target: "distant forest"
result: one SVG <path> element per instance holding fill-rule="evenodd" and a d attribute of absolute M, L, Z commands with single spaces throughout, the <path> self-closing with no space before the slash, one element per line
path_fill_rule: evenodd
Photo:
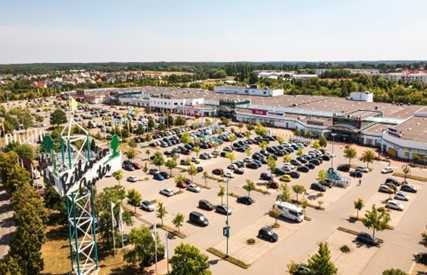
<path fill-rule="evenodd" d="M 0 74 L 15 73 L 43 74 L 57 71 L 80 70 L 92 70 L 110 72 L 125 70 L 143 70 L 166 71 L 178 71 L 193 72 L 208 71 L 214 69 L 224 69 L 229 71 L 237 67 L 246 67 L 250 70 L 304 70 L 316 68 L 376 68 L 385 71 L 392 70 L 398 68 L 410 68 L 414 69 L 427 67 L 427 61 L 353 61 L 331 62 L 284 62 L 279 61 L 275 62 L 120 62 L 98 63 L 42 63 L 20 64 L 0 64 Z"/>

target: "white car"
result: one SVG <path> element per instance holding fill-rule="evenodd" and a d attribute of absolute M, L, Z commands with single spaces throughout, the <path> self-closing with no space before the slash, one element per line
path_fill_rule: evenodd
<path fill-rule="evenodd" d="M 194 184 L 190 184 L 187 186 L 187 190 L 192 192 L 199 193 L 201 190 L 202 189 L 198 186 Z"/>
<path fill-rule="evenodd" d="M 395 200 L 407 201 L 409 200 L 409 196 L 407 196 L 404 192 L 400 191 L 396 193 L 394 197 Z"/>
<path fill-rule="evenodd" d="M 369 171 L 370 170 L 366 167 L 360 166 L 358 166 L 356 170 L 358 170 L 364 173 L 368 173 Z"/>
<path fill-rule="evenodd" d="M 382 173 L 384 174 L 393 173 L 393 168 L 389 167 L 386 167 L 382 169 L 381 172 Z"/>
<path fill-rule="evenodd" d="M 224 177 L 229 178 L 233 178 L 233 176 L 231 172 L 226 172 L 225 174 L 224 172 Z"/>
<path fill-rule="evenodd" d="M 128 182 L 132 182 L 133 183 L 138 181 L 138 178 L 134 176 L 129 176 L 127 179 Z"/>
<path fill-rule="evenodd" d="M 389 200 L 386 205 L 386 207 L 392 209 L 402 211 L 404 210 L 404 208 L 402 204 L 395 200 Z"/>
<path fill-rule="evenodd" d="M 175 191 L 171 189 L 167 188 L 160 190 L 160 194 L 161 194 L 167 197 L 171 197 L 171 196 L 175 195 Z"/>

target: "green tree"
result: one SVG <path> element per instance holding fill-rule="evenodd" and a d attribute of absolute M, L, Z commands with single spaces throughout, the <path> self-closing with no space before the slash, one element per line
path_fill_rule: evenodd
<path fill-rule="evenodd" d="M 170 158 L 165 162 L 165 166 L 170 170 L 170 176 L 172 176 L 172 170 L 177 167 L 177 163 L 175 158 Z"/>
<path fill-rule="evenodd" d="M 265 127 L 260 124 L 257 124 L 255 127 L 254 132 L 255 130 L 256 135 L 261 136 L 263 136 L 267 135 L 268 131 Z"/>
<path fill-rule="evenodd" d="M 195 165 L 191 164 L 190 165 L 187 171 L 188 173 L 191 177 L 191 181 L 194 183 L 193 179 L 194 175 L 198 174 L 197 173 L 197 169 Z"/>
<path fill-rule="evenodd" d="M 114 242 L 113 237 L 119 236 L 118 228 L 117 226 L 113 228 L 112 225 L 113 215 L 116 220 L 119 216 L 120 209 L 124 199 L 126 198 L 126 192 L 125 188 L 121 185 L 116 185 L 111 187 L 105 187 L 102 192 L 98 196 L 96 202 L 97 216 L 97 220 L 98 224 L 97 231 L 101 237 L 103 247 L 106 251 L 110 251 L 113 247 Z M 131 218 L 132 214 L 128 211 L 124 210 L 122 214 L 123 222 L 128 225 L 132 225 L 132 220 Z"/>
<path fill-rule="evenodd" d="M 114 177 L 116 181 L 120 184 L 121 180 L 122 180 L 124 175 L 123 176 L 123 172 L 122 170 L 118 170 L 114 172 L 113 172 L 112 176 Z"/>
<path fill-rule="evenodd" d="M 130 148 L 126 151 L 126 155 L 128 159 L 131 159 L 135 158 L 136 154 L 137 153 L 135 149 L 131 147 L 132 148 Z"/>
<path fill-rule="evenodd" d="M 157 245 L 157 255 L 160 259 L 164 257 L 164 247 L 161 243 L 160 239 L 158 235 L 155 236 L 157 244 L 155 242 L 153 234 L 151 233 L 149 229 L 145 227 L 139 228 L 133 228 L 129 234 L 129 243 L 131 244 L 130 249 L 125 252 L 124 257 L 124 261 L 134 264 L 139 264 L 140 269 L 143 271 L 145 267 L 147 267 L 153 264 L 155 260 L 156 247 Z"/>
<path fill-rule="evenodd" d="M 280 145 L 284 143 L 285 139 L 284 140 L 283 136 L 277 136 L 276 139 L 277 141 Z"/>
<path fill-rule="evenodd" d="M 280 190 L 279 199 L 285 202 L 289 202 L 291 199 L 290 191 L 289 186 L 285 183 L 281 185 Z"/>
<path fill-rule="evenodd" d="M 283 157 L 283 162 L 285 163 L 289 163 L 292 159 L 291 155 L 289 154 L 285 154 Z"/>
<path fill-rule="evenodd" d="M 157 209 L 157 215 L 156 215 L 161 221 L 161 223 L 163 226 L 164 218 L 168 212 L 167 212 L 166 208 L 162 202 L 158 202 Z"/>
<path fill-rule="evenodd" d="M 230 162 L 231 164 L 236 158 L 236 157 L 234 153 L 232 152 L 227 152 L 225 156 L 226 156 L 226 157 Z"/>
<path fill-rule="evenodd" d="M 210 275 L 208 257 L 200 253 L 199 249 L 194 246 L 187 244 L 181 244 L 175 248 L 174 255 L 170 261 L 172 268 L 171 275 Z"/>
<path fill-rule="evenodd" d="M 374 204 L 371 209 L 366 211 L 365 216 L 362 220 L 363 224 L 369 229 L 372 228 L 372 236 L 375 240 L 375 235 L 376 231 L 381 231 L 387 228 L 391 219 L 390 216 L 389 212 L 383 207 L 377 208 Z"/>
<path fill-rule="evenodd" d="M 57 108 L 54 112 L 51 113 L 50 118 L 50 124 L 58 126 L 58 125 L 66 123 L 67 121 L 66 113 L 61 109 Z"/>
<path fill-rule="evenodd" d="M 183 132 L 185 133 L 182 133 L 181 137 L 181 141 L 185 144 L 189 144 L 193 142 L 193 138 L 191 136 L 188 132 Z"/>
<path fill-rule="evenodd" d="M 356 158 L 357 154 L 357 152 L 354 148 L 350 146 L 346 146 L 346 148 L 344 150 L 344 157 L 348 159 L 348 163 L 351 164 L 351 160 L 355 158 Z"/>
<path fill-rule="evenodd" d="M 324 148 L 327 146 L 327 141 L 324 135 L 321 135 L 319 139 L 319 145 Z"/>
<path fill-rule="evenodd" d="M 132 188 L 129 192 L 128 190 L 127 197 L 128 203 L 133 206 L 134 206 L 134 213 L 136 213 L 136 207 L 139 207 L 141 204 L 142 199 L 141 195 L 137 190 L 133 189 Z"/>
<path fill-rule="evenodd" d="M 407 183 L 407 178 L 410 172 L 410 168 L 409 165 L 403 165 L 402 167 L 402 171 L 404 175 L 404 182 Z"/>
<path fill-rule="evenodd" d="M 161 152 L 156 152 L 154 155 L 153 160 L 153 164 L 157 166 L 160 171 L 161 166 L 165 163 L 165 162 L 164 158 Z"/>
<path fill-rule="evenodd" d="M 390 269 L 384 270 L 382 274 L 383 275 L 406 275 L 408 274 L 400 269 L 396 269 L 392 268 Z"/>
<path fill-rule="evenodd" d="M 221 185 L 218 194 L 217 192 L 217 196 L 221 198 L 221 205 L 223 205 L 223 199 L 225 194 L 225 190 L 224 186 Z"/>
<path fill-rule="evenodd" d="M 249 146 L 246 150 L 245 148 L 245 154 L 248 158 L 250 156 L 252 152 L 250 147 Z"/>
<path fill-rule="evenodd" d="M 5 153 L 6 152 L 14 151 L 19 157 L 20 158 L 24 160 L 28 160 L 30 161 L 34 159 L 34 151 L 32 146 L 28 144 L 18 144 L 14 142 L 10 143 L 4 148 Z"/>
<path fill-rule="evenodd" d="M 333 262 L 332 263 L 331 255 L 330 251 L 326 242 L 324 243 L 320 243 L 319 246 L 318 252 L 312 256 L 311 257 L 308 261 L 307 265 L 311 271 L 311 273 L 309 274 L 318 275 L 332 275 L 337 274 L 337 269 Z"/>
<path fill-rule="evenodd" d="M 364 151 L 360 159 L 362 162 L 366 163 L 367 168 L 369 168 L 369 164 L 373 162 L 375 158 L 375 153 L 371 150 L 368 150 Z"/>
<path fill-rule="evenodd" d="M 317 150 L 321 148 L 321 146 L 319 140 L 315 140 L 314 142 L 313 140 L 312 147 Z"/>
<path fill-rule="evenodd" d="M 267 148 L 268 144 L 268 142 L 264 140 L 265 141 L 261 141 L 258 146 L 259 146 L 260 149 L 265 150 Z"/>
<path fill-rule="evenodd" d="M 193 150 L 193 151 L 196 155 L 196 156 L 198 159 L 201 149 L 199 146 L 194 146 L 192 150 Z"/>
<path fill-rule="evenodd" d="M 359 211 L 361 211 L 364 206 L 364 203 L 362 199 L 360 198 L 355 201 L 354 202 L 354 208 L 356 209 L 357 213 L 357 219 L 359 219 Z"/>
<path fill-rule="evenodd" d="M 243 187 L 244 190 L 248 192 L 248 196 L 250 197 L 251 190 L 252 192 L 255 188 L 255 183 L 252 181 L 248 179 L 247 181 L 246 179 L 246 183 Z"/>
<path fill-rule="evenodd" d="M 325 182 L 327 178 L 327 174 L 325 170 L 324 169 L 320 169 L 322 170 L 319 170 L 318 174 L 317 179 L 319 182 Z"/>
<path fill-rule="evenodd" d="M 271 156 L 270 155 L 267 159 L 267 165 L 269 168 L 271 174 L 273 177 L 276 168 L 277 166 L 277 161 Z"/>
<path fill-rule="evenodd" d="M 184 220 L 184 215 L 180 213 L 178 213 L 172 221 L 172 222 L 175 226 L 177 229 L 179 233 L 180 231 L 180 227 L 182 227 Z"/>
<path fill-rule="evenodd" d="M 293 184 L 292 189 L 296 195 L 296 199 L 298 203 L 299 201 L 299 194 L 305 193 L 306 190 L 304 186 L 300 185 L 294 185 Z"/>
<path fill-rule="evenodd" d="M 299 157 L 303 155 L 304 153 L 303 149 L 302 148 L 298 148 L 297 152 L 296 153 L 298 157 L 299 155 Z"/>

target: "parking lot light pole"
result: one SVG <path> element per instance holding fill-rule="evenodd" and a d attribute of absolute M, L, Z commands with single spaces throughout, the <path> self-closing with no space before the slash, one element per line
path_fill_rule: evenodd
<path fill-rule="evenodd" d="M 227 232 L 226 239 L 226 257 L 228 257 L 229 251 L 229 187 L 229 180 L 227 177 L 226 184 L 226 208 L 227 206 L 226 221 Z"/>
<path fill-rule="evenodd" d="M 331 164 L 331 168 L 334 168 L 334 157 L 335 159 L 334 150 L 334 138 L 336 134 L 335 133 L 331 133 L 332 141 L 332 151 Z"/>

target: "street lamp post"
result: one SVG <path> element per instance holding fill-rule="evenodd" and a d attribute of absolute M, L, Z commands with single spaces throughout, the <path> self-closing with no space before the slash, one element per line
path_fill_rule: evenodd
<path fill-rule="evenodd" d="M 153 225 L 153 230 L 152 234 L 154 242 L 155 248 L 155 273 L 156 275 L 158 274 L 157 265 L 157 241 L 156 224 Z"/>
<path fill-rule="evenodd" d="M 334 138 L 336 134 L 335 133 L 331 133 L 332 141 L 332 151 L 331 164 L 331 168 L 334 168 L 334 157 L 335 159 L 334 150 Z"/>
<path fill-rule="evenodd" d="M 227 210 L 226 217 L 226 223 L 225 230 L 224 234 L 226 238 L 226 257 L 228 257 L 229 253 L 229 235 L 230 231 L 229 220 L 229 184 L 229 180 L 227 177 L 226 184 L 226 206 Z"/>

